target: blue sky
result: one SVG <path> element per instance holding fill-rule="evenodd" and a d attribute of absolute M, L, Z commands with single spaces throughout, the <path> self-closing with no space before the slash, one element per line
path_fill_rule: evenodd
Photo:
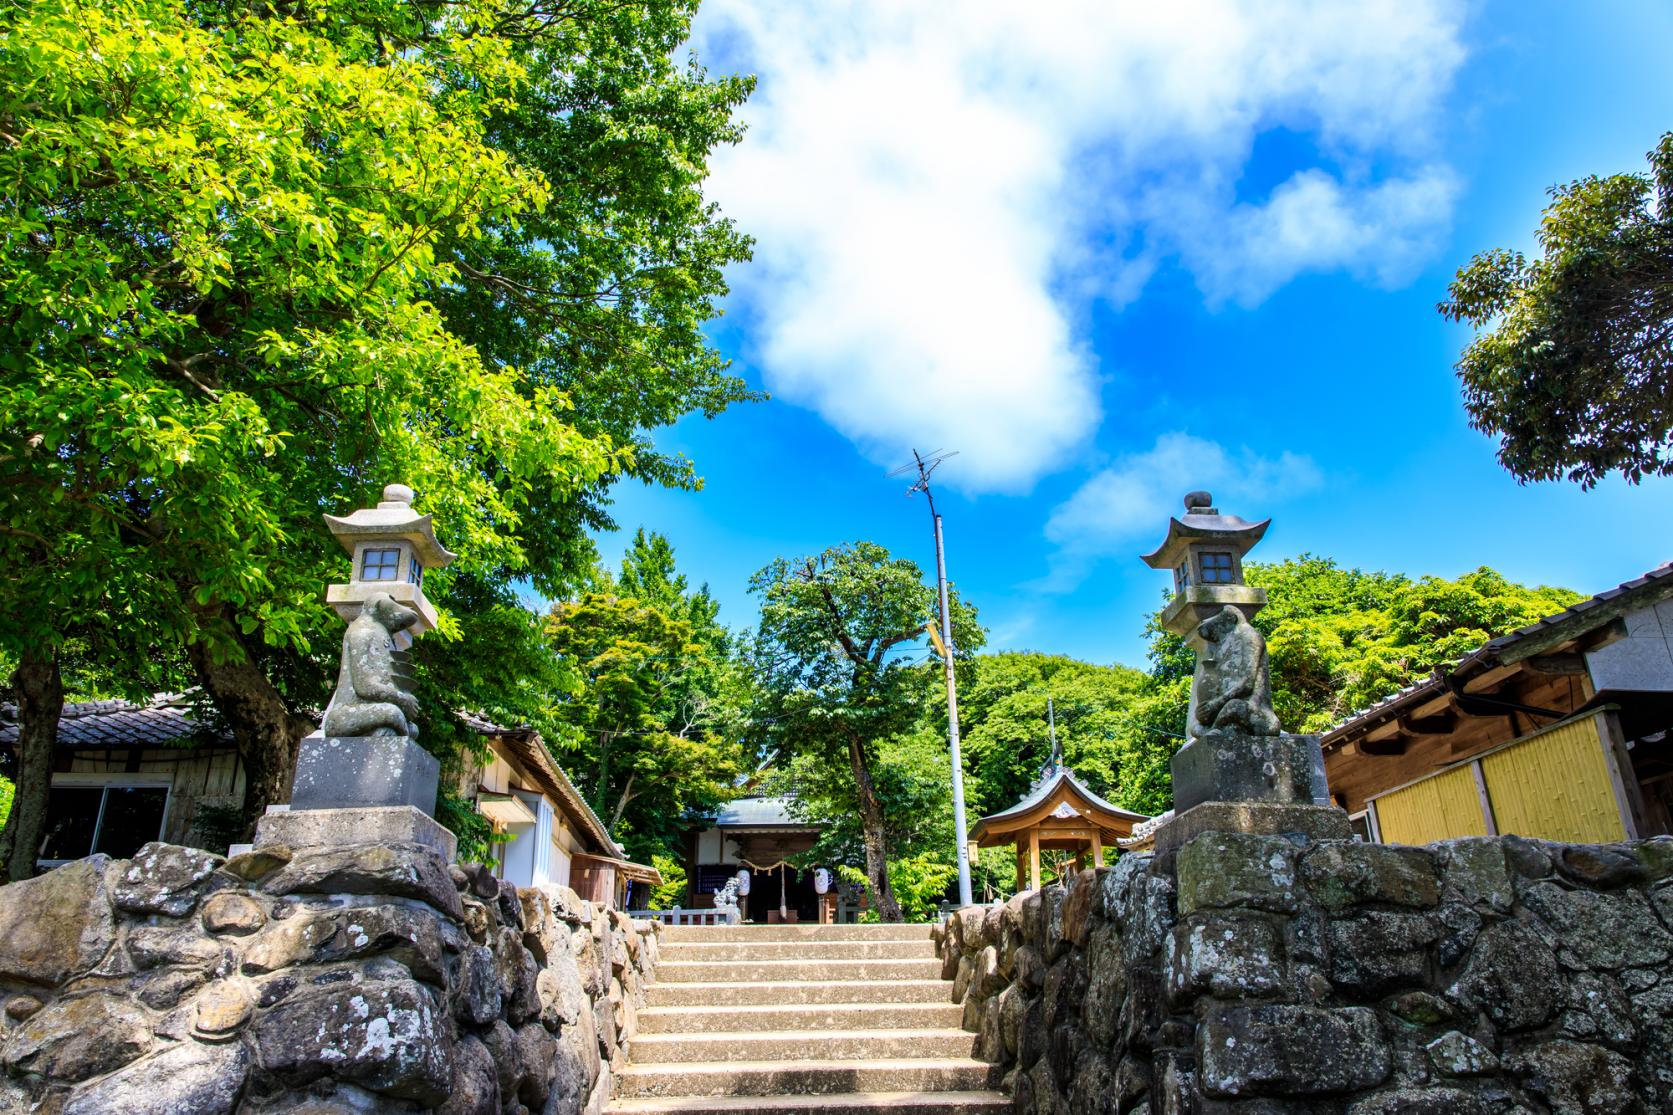
<path fill-rule="evenodd" d="M 1451 576 L 1487 564 L 1519 580 L 1597 591 L 1673 558 L 1673 483 L 1519 486 L 1495 464 L 1493 443 L 1467 427 L 1451 365 L 1469 335 L 1434 312 L 1452 272 L 1479 249 L 1531 246 L 1546 187 L 1585 174 L 1643 170 L 1643 154 L 1673 122 L 1673 86 L 1665 75 L 1673 8 L 1661 3 L 1337 3 L 1059 4 L 1055 23 L 1017 5 L 778 4 L 768 0 L 709 0 L 693 38 L 709 68 L 758 74 L 745 142 L 716 160 L 710 195 L 760 241 L 712 335 L 740 374 L 775 398 L 665 430 L 661 442 L 695 459 L 707 482 L 696 494 L 621 487 L 614 510 L 624 532 L 598 541 L 610 561 L 639 524 L 668 534 L 688 575 L 709 584 L 734 627 L 753 622 L 748 576 L 771 559 L 865 537 L 933 567 L 926 507 L 884 474 L 916 448 L 961 450 L 940 472 L 951 576 L 982 612 L 993 648 L 1041 650 L 1143 665 L 1142 625 L 1167 580 L 1140 563 L 1189 488 L 1211 487 L 1223 511 L 1275 520 L 1256 559 L 1312 552 L 1355 566 Z"/>

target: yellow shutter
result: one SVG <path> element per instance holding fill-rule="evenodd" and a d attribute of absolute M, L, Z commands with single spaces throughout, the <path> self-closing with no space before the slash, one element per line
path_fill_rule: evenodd
<path fill-rule="evenodd" d="M 1502 833 L 1566 842 L 1610 842 L 1624 839 L 1625 835 L 1595 715 L 1563 725 L 1481 759 L 1498 829 Z"/>
<path fill-rule="evenodd" d="M 1487 827 L 1481 810 L 1479 794 L 1470 765 L 1466 764 L 1375 799 L 1378 827 L 1383 843 L 1416 845 L 1455 837 L 1487 835 Z"/>

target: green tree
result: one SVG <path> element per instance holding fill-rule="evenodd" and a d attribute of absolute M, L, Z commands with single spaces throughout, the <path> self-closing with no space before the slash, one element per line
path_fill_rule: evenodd
<path fill-rule="evenodd" d="M 1520 481 L 1567 478 L 1588 487 L 1617 469 L 1634 483 L 1644 476 L 1673 474 L 1673 133 L 1667 133 L 1649 154 L 1650 173 L 1590 177 L 1552 188 L 1538 236 L 1542 257 L 1530 261 L 1519 252 L 1501 249 L 1476 255 L 1458 274 L 1439 310 L 1450 319 L 1471 323 L 1479 331 L 1456 365 L 1472 426 L 1500 439 L 1499 460 Z"/>
<path fill-rule="evenodd" d="M 17 573 L 0 586 L 0 641 L 48 678 L 55 649 L 80 627 L 120 622 L 141 646 L 180 647 L 232 728 L 247 772 L 246 822 L 286 789 L 295 743 L 310 725 L 340 628 L 317 598 L 342 563 L 318 516 L 361 504 L 389 478 L 413 483 L 461 560 L 425 586 L 443 609 L 443 638 L 459 638 L 465 599 L 501 608 L 513 577 L 553 593 L 591 560 L 585 529 L 602 523 L 605 488 L 624 473 L 663 483 L 694 483 L 688 464 L 657 455 L 647 432 L 695 407 L 709 413 L 746 394 L 702 338 L 727 263 L 747 256 L 747 244 L 700 196 L 708 150 L 737 136 L 729 115 L 748 83 L 712 80 L 669 57 L 690 19 L 686 3 L 587 0 L 552 11 L 478 0 L 455 4 L 252 6 L 182 0 L 56 1 L 14 8 L 0 37 L 0 239 L 0 564 Z"/>
<path fill-rule="evenodd" d="M 959 699 L 966 758 L 973 776 L 970 797 L 982 814 L 1007 808 L 1027 793 L 1049 755 L 1047 703 L 1052 702 L 1058 736 L 1068 765 L 1096 792 L 1120 803 L 1127 780 L 1119 741 L 1128 709 L 1147 684 L 1143 672 L 1123 666 L 1097 666 L 1064 656 L 1029 653 L 1004 653 L 978 656 L 972 660 L 969 680 L 961 686 Z"/>
<path fill-rule="evenodd" d="M 852 818 L 858 824 L 867 876 L 879 914 L 890 922 L 903 917 L 890 880 L 890 791 L 878 777 L 891 769 L 888 752 L 908 745 L 931 687 L 929 673 L 908 654 L 937 613 L 936 591 L 913 561 L 892 557 L 883 546 L 864 541 L 834 546 L 814 556 L 775 560 L 752 577 L 751 590 L 761 598 L 757 664 L 767 712 L 765 735 L 787 763 L 798 763 L 805 801 L 812 802 L 812 783 L 826 786 L 827 809 L 848 803 L 850 809 L 818 819 Z M 968 656 L 986 639 L 973 607 L 955 596 L 951 605 L 956 653 Z"/>
<path fill-rule="evenodd" d="M 1581 598 L 1567 589 L 1519 585 L 1484 567 L 1451 580 L 1344 569 L 1327 559 L 1304 555 L 1278 563 L 1251 563 L 1245 566 L 1248 582 L 1267 589 L 1269 603 L 1252 621 L 1268 641 L 1275 710 L 1287 731 L 1317 732 L 1449 664 L 1491 639 L 1561 610 Z M 1153 678 L 1176 685 L 1172 698 L 1183 726 L 1191 655 L 1180 640 L 1162 631 L 1151 618 Z"/>
<path fill-rule="evenodd" d="M 746 766 L 743 742 L 747 692 L 742 671 L 707 587 L 692 592 L 674 569 L 672 551 L 665 538 L 640 532 L 625 556 L 620 579 L 598 569 L 592 591 L 554 606 L 545 628 L 550 647 L 576 679 L 569 692 L 560 695 L 552 713 L 565 730 L 557 735 L 583 790 L 613 833 L 638 855 L 675 851 L 682 824 L 693 814 L 711 810 L 734 795 L 734 784 Z"/>

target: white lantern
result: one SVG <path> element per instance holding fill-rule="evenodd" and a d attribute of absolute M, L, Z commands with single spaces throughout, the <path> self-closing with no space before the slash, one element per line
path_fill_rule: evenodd
<path fill-rule="evenodd" d="M 830 872 L 826 869 L 821 867 L 816 869 L 813 874 L 813 882 L 816 893 L 822 895 L 827 894 L 830 884 Z"/>
<path fill-rule="evenodd" d="M 738 895 L 748 897 L 751 887 L 751 876 L 749 870 L 740 870 L 737 875 L 738 885 Z"/>

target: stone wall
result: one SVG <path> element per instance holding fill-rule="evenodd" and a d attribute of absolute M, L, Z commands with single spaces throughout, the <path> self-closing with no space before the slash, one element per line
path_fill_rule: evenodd
<path fill-rule="evenodd" d="M 1178 1115 L 1222 1112 L 1381 1115 L 1673 1112 L 1673 839 L 1609 846 L 1558 845 L 1513 837 L 1460 840 L 1419 848 L 1333 842 L 1301 846 L 1281 837 L 1207 834 L 1184 846 L 1172 866 L 1141 855 L 999 906 L 965 908 L 938 934 L 943 962 L 985 1059 L 1004 1064 L 1018 1115 Z"/>
<path fill-rule="evenodd" d="M 150 844 L 129 862 L 94 856 L 0 890 L 0 1111 L 130 1115 L 438 1110 L 453 1115 L 598 1115 L 656 962 L 658 926 L 593 907 L 563 888 L 517 890 L 478 868 L 451 867 L 431 848 L 415 844 L 369 844 L 297 850 L 270 848 L 230 859 L 172 845 Z"/>

